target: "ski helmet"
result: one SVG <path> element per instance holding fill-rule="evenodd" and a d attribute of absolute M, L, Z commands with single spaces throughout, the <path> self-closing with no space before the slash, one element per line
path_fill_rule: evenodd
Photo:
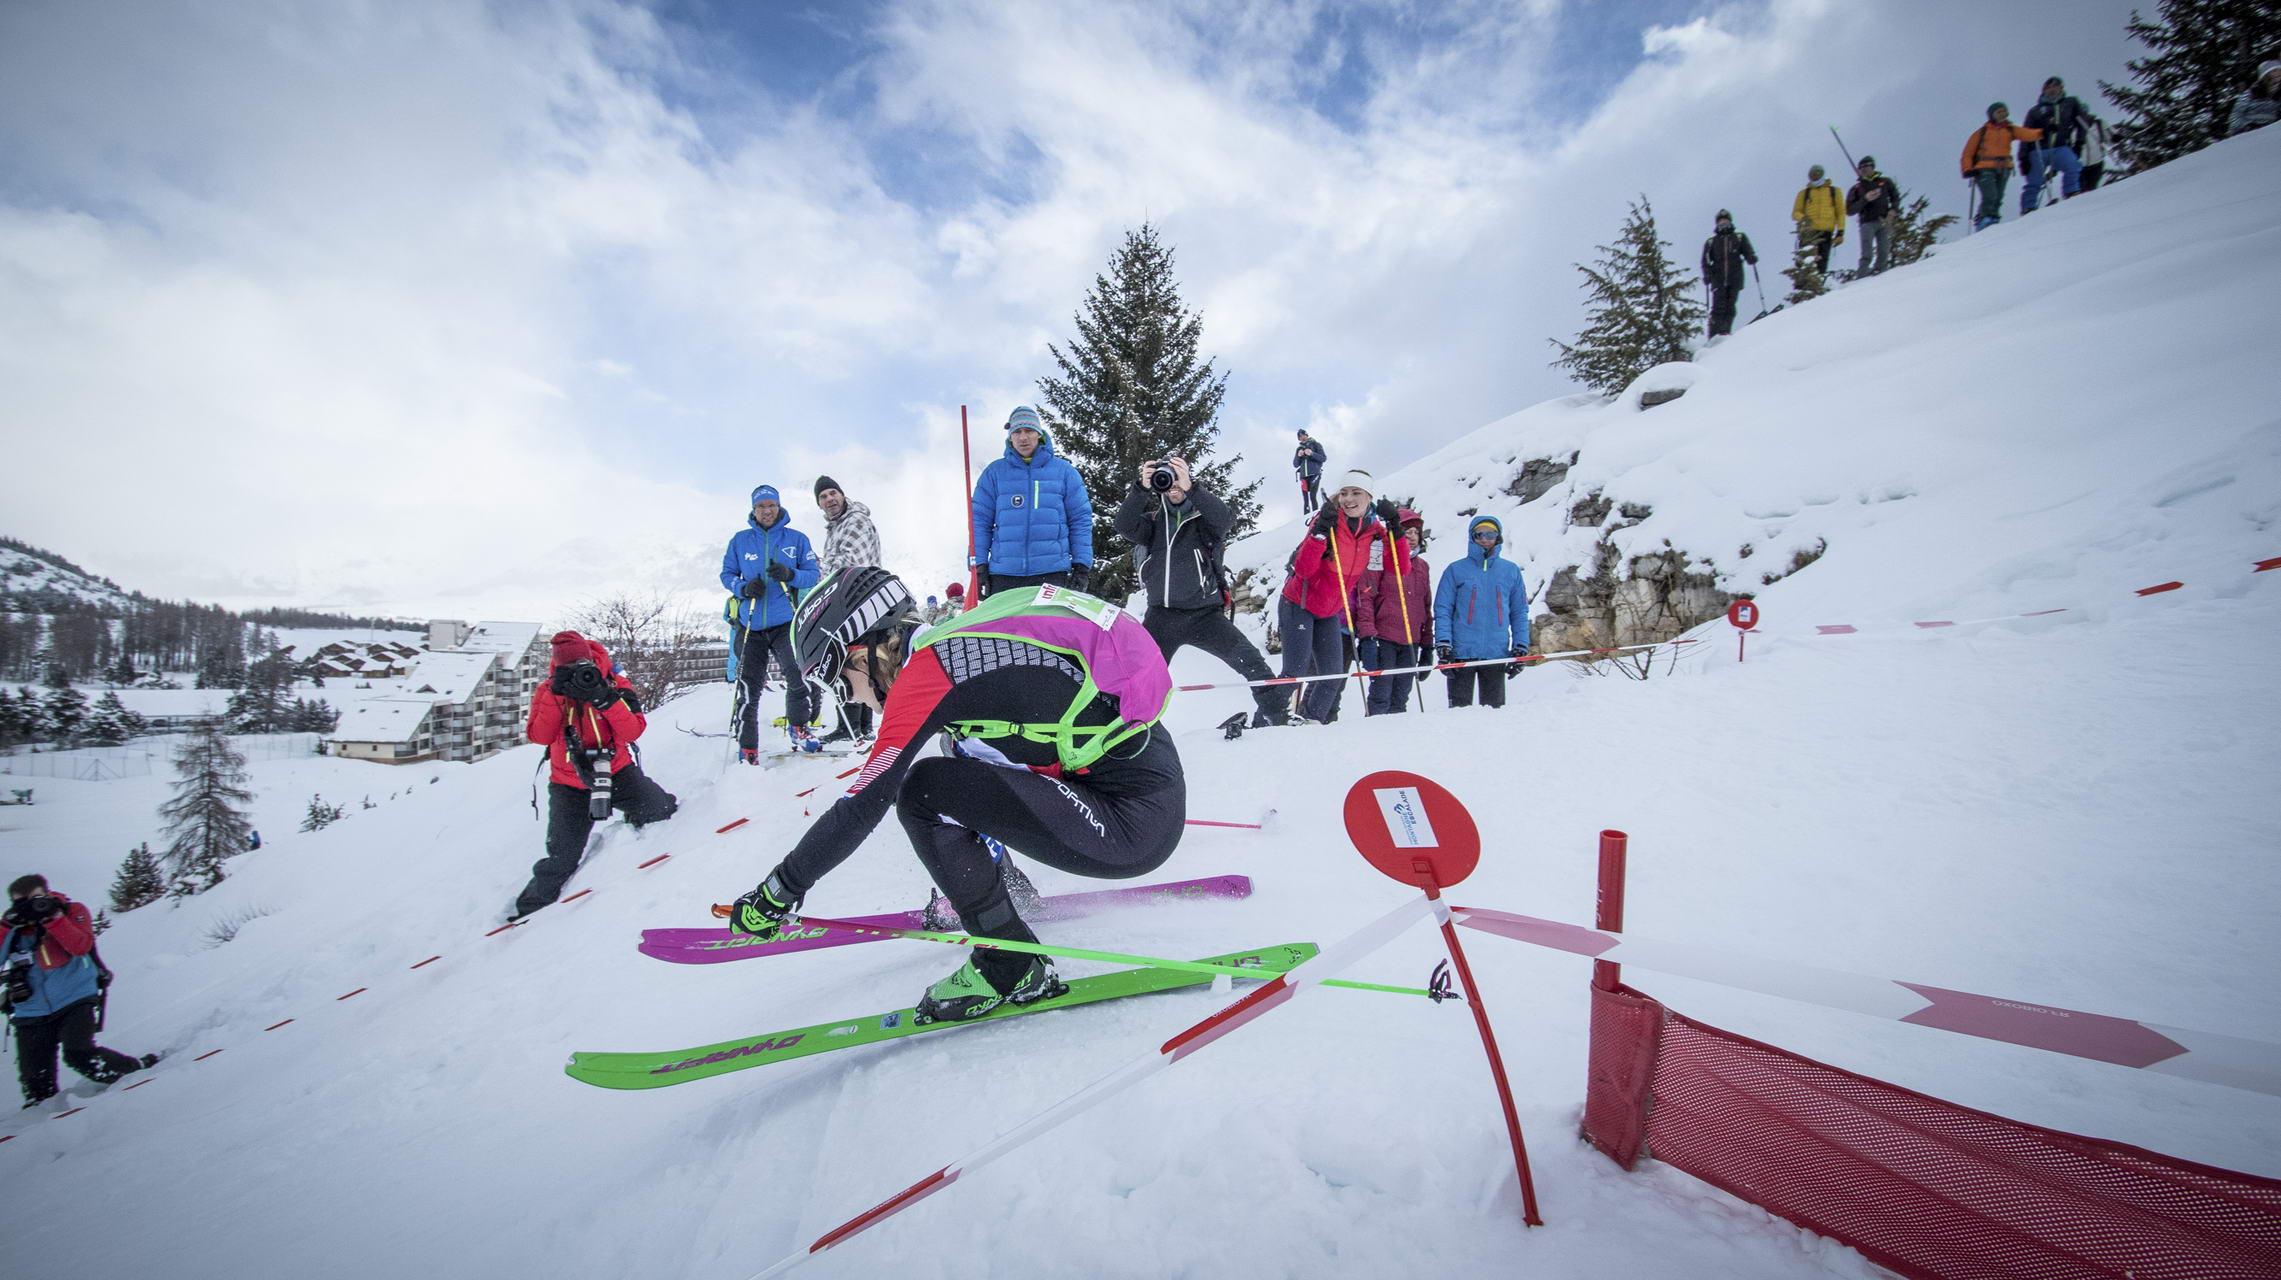
<path fill-rule="evenodd" d="M 802 598 L 794 612 L 792 635 L 795 659 L 805 675 L 828 682 L 836 678 L 846 661 L 848 647 L 886 634 L 905 624 L 916 611 L 913 596 L 897 576 L 877 566 L 860 566 L 833 572 Z"/>

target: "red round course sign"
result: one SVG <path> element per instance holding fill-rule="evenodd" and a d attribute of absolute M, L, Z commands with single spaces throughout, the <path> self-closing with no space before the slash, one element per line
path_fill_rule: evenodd
<path fill-rule="evenodd" d="M 1759 610 L 1754 601 L 1739 598 L 1729 606 L 1726 615 L 1727 619 L 1733 626 L 1746 631 L 1754 628 L 1760 617 Z"/>
<path fill-rule="evenodd" d="M 1465 806 L 1443 786 L 1414 773 L 1390 770 L 1369 774 L 1352 785 L 1344 800 L 1343 817 L 1351 842 L 1374 867 L 1395 880 L 1423 888 L 1447 888 L 1464 880 L 1477 866 L 1480 850 L 1479 831 Z"/>

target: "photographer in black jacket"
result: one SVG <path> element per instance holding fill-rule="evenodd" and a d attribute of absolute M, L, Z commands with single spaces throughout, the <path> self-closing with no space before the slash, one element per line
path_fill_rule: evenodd
<path fill-rule="evenodd" d="M 1111 518 L 1113 529 L 1136 546 L 1148 605 L 1143 624 L 1167 661 L 1180 646 L 1192 645 L 1225 662 L 1249 681 L 1272 679 L 1273 673 L 1259 652 L 1230 620 L 1219 553 L 1235 517 L 1225 503 L 1196 485 L 1184 459 L 1171 458 L 1142 464 L 1135 482 Z M 1252 725 L 1283 724 L 1288 717 L 1289 686 L 1253 688 L 1256 709 Z"/>

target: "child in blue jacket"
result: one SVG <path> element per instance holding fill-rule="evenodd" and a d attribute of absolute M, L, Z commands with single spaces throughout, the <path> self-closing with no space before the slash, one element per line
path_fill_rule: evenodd
<path fill-rule="evenodd" d="M 1434 598 L 1434 630 L 1438 661 L 1444 663 L 1505 657 L 1523 659 L 1529 644 L 1528 600 L 1520 567 L 1501 556 L 1502 525 L 1495 517 L 1481 516 L 1471 522 L 1467 556 L 1448 565 L 1441 575 Z M 1506 665 L 1470 667 L 1447 670 L 1449 707 L 1471 706 L 1477 683 L 1483 705 L 1495 708 L 1505 705 L 1505 678 L 1523 665 L 1518 660 Z"/>

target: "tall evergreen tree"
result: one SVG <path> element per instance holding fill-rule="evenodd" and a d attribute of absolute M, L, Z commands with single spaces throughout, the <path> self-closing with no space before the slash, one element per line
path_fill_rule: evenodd
<path fill-rule="evenodd" d="M 82 728 L 82 736 L 95 745 L 114 746 L 124 742 L 130 735 L 127 720 L 128 713 L 115 691 L 106 691 L 95 703 Z"/>
<path fill-rule="evenodd" d="M 186 896 L 209 890 L 224 879 L 223 862 L 245 849 L 251 827 L 242 807 L 254 798 L 246 786 L 245 758 L 229 741 L 219 720 L 202 720 L 175 755 L 174 764 L 178 777 L 174 796 L 159 808 L 169 842 L 164 857 L 175 896 Z"/>
<path fill-rule="evenodd" d="M 56 741 L 75 739 L 86 725 L 88 710 L 86 696 L 76 689 L 68 686 L 51 691 L 44 704 L 44 725 Z"/>
<path fill-rule="evenodd" d="M 110 909 L 124 913 L 159 900 L 166 895 L 167 885 L 159 860 L 146 841 L 131 851 L 122 862 L 110 891 Z"/>
<path fill-rule="evenodd" d="M 1792 289 L 1784 300 L 1787 305 L 1797 305 L 1826 294 L 1830 287 L 1826 274 L 1820 269 L 1818 250 L 1812 243 L 1799 245 L 1795 251 L 1792 265 L 1780 272 L 1791 281 Z"/>
<path fill-rule="evenodd" d="M 1202 318 L 1183 303 L 1173 272 L 1174 254 L 1148 223 L 1127 233 L 1106 274 L 1098 276 L 1074 320 L 1079 336 L 1066 346 L 1048 347 L 1062 374 L 1039 379 L 1040 392 L 1055 424 L 1055 448 L 1081 472 L 1095 509 L 1093 593 L 1117 601 L 1127 596 L 1137 580 L 1130 549 L 1111 529 L 1109 518 L 1134 482 L 1142 463 L 1173 456 L 1186 459 L 1196 480 L 1228 503 L 1236 518 L 1230 539 L 1248 531 L 1260 510 L 1255 495 L 1261 481 L 1235 488 L 1230 477 L 1242 456 L 1211 462 L 1226 377 L 1199 355 Z"/>
<path fill-rule="evenodd" d="M 1595 266 L 1576 265 L 1592 302 L 1586 327 L 1573 344 L 1550 340 L 1563 353 L 1552 365 L 1567 370 L 1573 379 L 1613 397 L 1646 370 L 1658 364 L 1691 360 L 1693 338 L 1701 329 L 1707 308 L 1695 299 L 1697 279 L 1670 255 L 1670 246 L 1659 238 L 1650 203 L 1644 195 L 1632 206 L 1615 244 L 1600 246 L 1601 257 Z"/>
<path fill-rule="evenodd" d="M 2113 129 L 2113 149 L 2138 172 L 2199 150 L 2224 135 L 2233 100 L 2248 86 L 2260 61 L 2281 55 L 2281 0 L 2159 0 L 2160 19 L 2149 22 L 2135 9 L 2125 31 L 2154 52 L 2126 63 L 2137 88 L 2099 82 L 2102 92 L 2126 118 Z"/>

